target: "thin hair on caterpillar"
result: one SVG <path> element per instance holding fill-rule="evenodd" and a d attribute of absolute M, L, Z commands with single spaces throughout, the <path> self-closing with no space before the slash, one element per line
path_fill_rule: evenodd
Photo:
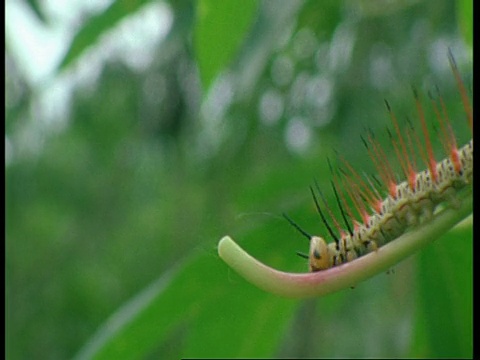
<path fill-rule="evenodd" d="M 268 218 L 275 218 L 273 219 L 281 218 L 278 214 L 264 211 L 266 212 L 245 212 L 237 214 L 236 219 L 236 220 L 240 220 L 249 217 L 260 217 L 262 216 Z"/>
<path fill-rule="evenodd" d="M 431 219 L 439 205 L 458 206 L 458 192 L 471 184 L 473 176 L 473 139 L 459 148 L 451 124 L 446 106 L 437 86 L 435 95 L 428 91 L 428 101 L 435 119 L 439 133 L 438 137 L 447 156 L 440 161 L 436 161 L 424 106 L 418 90 L 412 88 L 417 120 L 421 136 L 411 120 L 407 119 L 407 128 L 402 132 L 397 118 L 389 102 L 385 99 L 385 104 L 393 129 L 387 131 L 390 143 L 402 173 L 401 182 L 385 151 L 370 129 L 361 138 L 363 144 L 378 173 L 379 178 L 358 173 L 350 163 L 337 153 L 341 166 L 335 170 L 328 159 L 332 178 L 331 184 L 344 226 L 341 225 L 328 204 L 317 182 L 310 190 L 317 211 L 322 222 L 333 242 L 328 242 L 322 237 L 309 234 L 285 214 L 287 221 L 310 241 L 309 255 L 298 253 L 301 257 L 308 257 L 310 272 L 319 271 L 343 264 L 375 250 L 387 243 L 394 240 L 409 229 Z M 471 132 L 473 132 L 473 110 L 464 84 L 453 56 L 449 50 L 448 58 Z M 323 210 L 319 200 L 322 199 Z"/>

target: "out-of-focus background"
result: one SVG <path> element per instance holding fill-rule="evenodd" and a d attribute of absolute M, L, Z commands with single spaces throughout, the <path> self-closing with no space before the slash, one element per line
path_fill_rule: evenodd
<path fill-rule="evenodd" d="M 262 292 L 239 277 L 218 258 L 215 244 L 227 233 L 260 260 L 285 271 L 306 271 L 308 265 L 294 252 L 308 250 L 308 243 L 280 215 L 285 211 L 311 233 L 325 234 L 307 189 L 316 178 L 330 204 L 334 204 L 327 158 L 336 165 L 339 153 L 361 171 L 371 175 L 376 172 L 359 137 L 370 129 L 395 159 L 385 128 L 390 124 L 382 99 L 388 99 L 402 124 L 416 121 L 411 85 L 415 86 L 428 106 L 428 92 L 439 87 L 460 145 L 471 137 L 448 61 L 447 48 L 451 49 L 469 91 L 472 87 L 472 0 L 280 1 L 231 0 L 169 1 L 70 1 L 10 0 L 6 2 L 5 90 L 6 246 L 6 359 L 126 358 L 235 357 L 472 357 L 472 224 L 456 228 L 433 245 L 394 268 L 351 289 L 318 299 L 297 302 Z M 445 155 L 440 142 L 434 141 L 437 160 Z"/>

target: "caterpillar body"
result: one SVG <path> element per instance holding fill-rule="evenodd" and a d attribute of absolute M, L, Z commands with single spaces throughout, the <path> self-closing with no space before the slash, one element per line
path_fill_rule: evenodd
<path fill-rule="evenodd" d="M 439 162 L 435 161 L 420 99 L 414 90 L 414 95 L 425 144 L 425 149 L 419 146 L 420 142 L 414 133 L 407 132 L 405 138 L 400 132 L 395 116 L 386 101 L 387 106 L 397 137 L 396 141 L 391 134 L 392 143 L 405 176 L 406 180 L 398 184 L 382 149 L 371 134 L 367 139 L 362 139 L 387 189 L 388 195 L 384 199 L 370 180 L 366 181 L 343 159 L 347 172 L 343 171 L 343 184 L 346 194 L 335 185 L 340 181 L 338 175 L 332 186 L 347 229 L 343 230 L 325 202 L 326 209 L 341 235 L 337 236 L 328 223 L 314 190 L 310 188 L 316 207 L 324 224 L 335 242 L 327 243 L 323 237 L 309 235 L 287 216 L 283 215 L 292 225 L 310 240 L 309 255 L 302 255 L 308 258 L 310 272 L 325 270 L 353 260 L 376 249 L 400 236 L 410 228 L 430 219 L 439 205 L 444 202 L 453 207 L 458 206 L 457 193 L 471 184 L 473 179 L 473 139 L 458 149 L 455 137 L 449 125 L 446 110 L 441 97 L 438 102 L 430 95 L 433 109 L 444 135 L 443 143 L 449 156 Z M 473 132 L 473 112 L 463 83 L 451 52 L 448 57 L 459 90 L 470 127 Z M 412 138 L 415 140 L 421 156 L 427 167 L 424 171 L 416 172 L 413 159 L 408 156 L 406 142 L 411 148 Z M 345 200 L 346 195 L 350 198 L 354 208 L 361 215 L 363 222 L 353 220 L 353 228 L 347 220 L 347 216 L 354 220 L 352 210 Z M 317 184 L 317 191 L 323 196 Z"/>

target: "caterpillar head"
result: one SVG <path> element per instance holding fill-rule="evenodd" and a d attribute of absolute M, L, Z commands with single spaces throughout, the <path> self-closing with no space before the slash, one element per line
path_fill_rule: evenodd
<path fill-rule="evenodd" d="M 327 244 L 323 238 L 315 236 L 312 236 L 310 241 L 309 262 L 309 271 L 314 272 L 324 270 L 329 268 L 333 266 L 333 261 L 334 255 L 331 248 Z"/>

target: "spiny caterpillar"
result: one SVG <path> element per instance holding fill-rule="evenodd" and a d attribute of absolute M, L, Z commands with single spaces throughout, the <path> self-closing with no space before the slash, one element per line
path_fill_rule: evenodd
<path fill-rule="evenodd" d="M 390 139 L 406 180 L 398 183 L 384 151 L 371 133 L 362 140 L 379 174 L 388 194 L 386 198 L 382 197 L 378 188 L 370 178 L 363 179 L 345 159 L 340 159 L 345 166 L 341 179 L 344 191 L 339 186 L 339 175 L 334 175 L 332 186 L 346 229 L 342 228 L 328 206 L 316 182 L 315 184 L 327 211 L 339 232 L 339 237 L 333 230 L 329 224 L 312 187 L 310 189 L 317 210 L 323 223 L 335 242 L 327 243 L 323 237 L 310 235 L 285 214 L 284 215 L 291 225 L 310 240 L 309 256 L 297 253 L 309 260 L 309 271 L 314 272 L 324 270 L 353 260 L 397 238 L 410 228 L 429 220 L 439 204 L 445 203 L 453 207 L 458 207 L 457 193 L 472 183 L 473 177 L 473 139 L 459 149 L 449 122 L 445 105 L 441 97 L 437 100 L 429 94 L 432 108 L 443 135 L 442 142 L 448 156 L 439 163 L 435 160 L 423 108 L 418 95 L 414 89 L 414 97 L 425 144 L 424 149 L 420 144 L 420 140 L 411 129 L 402 135 L 396 118 L 388 102 L 385 103 L 395 131 L 396 138 L 389 132 Z M 473 132 L 473 111 L 464 85 L 453 56 L 449 50 L 448 57 L 450 66 L 454 75 L 471 131 Z M 424 171 L 416 172 L 413 151 L 413 140 L 419 150 L 420 156 L 427 167 Z M 346 200 L 346 195 L 350 198 L 354 208 L 361 216 L 362 222 L 355 220 L 352 209 Z M 347 218 L 352 219 L 353 227 Z"/>

